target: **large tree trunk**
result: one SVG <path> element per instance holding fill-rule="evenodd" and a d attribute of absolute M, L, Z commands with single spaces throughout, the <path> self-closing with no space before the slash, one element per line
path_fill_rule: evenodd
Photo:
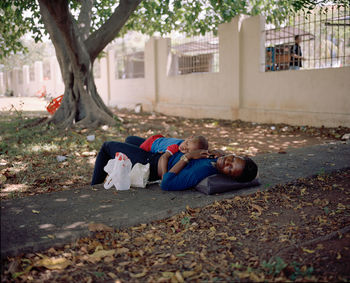
<path fill-rule="evenodd" d="M 139 5 L 140 0 L 133 1 L 127 0 L 122 1 L 111 18 L 112 22 L 101 27 L 101 31 L 97 31 L 88 38 L 88 29 L 86 26 L 90 27 L 92 0 L 81 0 L 82 5 L 87 4 L 80 12 L 86 15 L 80 15 L 79 20 L 85 21 L 80 29 L 76 21 L 70 13 L 67 0 L 39 0 L 40 8 L 43 21 L 54 45 L 62 76 L 65 87 L 65 92 L 61 105 L 50 120 L 52 122 L 61 127 L 67 128 L 72 126 L 87 127 L 96 127 L 100 125 L 115 123 L 112 112 L 105 105 L 97 92 L 93 76 L 93 62 L 97 56 L 103 49 L 117 34 L 131 13 Z M 113 22 L 113 18 L 118 21 Z M 87 16 L 90 11 L 90 17 Z"/>

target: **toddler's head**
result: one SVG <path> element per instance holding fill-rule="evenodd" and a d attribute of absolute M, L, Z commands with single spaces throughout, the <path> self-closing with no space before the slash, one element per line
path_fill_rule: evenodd
<path fill-rule="evenodd" d="M 187 138 L 179 145 L 179 151 L 183 153 L 187 153 L 192 151 L 202 149 L 207 150 L 208 148 L 208 142 L 205 137 L 201 136 L 191 136 Z"/>

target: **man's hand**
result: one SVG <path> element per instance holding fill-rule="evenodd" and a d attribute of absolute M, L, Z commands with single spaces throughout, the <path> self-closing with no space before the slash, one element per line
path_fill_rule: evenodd
<path fill-rule="evenodd" d="M 210 157 L 217 158 L 223 156 L 227 155 L 226 154 L 224 151 L 217 149 L 215 150 L 214 148 L 213 150 L 209 150 L 209 153 Z"/>
<path fill-rule="evenodd" d="M 185 155 L 189 160 L 194 159 L 208 158 L 209 157 L 209 153 L 208 150 L 197 150 L 190 152 L 185 154 Z"/>

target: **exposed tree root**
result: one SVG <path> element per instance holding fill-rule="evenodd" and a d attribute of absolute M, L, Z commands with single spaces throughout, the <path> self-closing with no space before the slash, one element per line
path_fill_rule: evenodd
<path fill-rule="evenodd" d="M 303 247 L 315 244 L 321 242 L 330 240 L 340 236 L 341 235 L 350 232 L 350 226 L 345 226 L 345 227 L 339 230 L 333 232 L 327 235 L 323 236 L 304 242 L 300 244 L 296 244 L 290 247 L 287 247 L 280 250 L 274 255 L 277 256 L 278 256 L 282 254 L 282 253 L 286 253 L 294 250 Z"/>
<path fill-rule="evenodd" d="M 39 125 L 45 123 L 47 123 L 49 119 L 49 117 L 38 117 L 40 118 L 36 118 L 31 121 L 23 126 L 23 128 L 31 128 Z"/>

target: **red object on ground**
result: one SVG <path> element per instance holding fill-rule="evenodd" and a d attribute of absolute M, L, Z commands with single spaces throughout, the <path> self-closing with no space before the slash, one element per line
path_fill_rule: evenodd
<path fill-rule="evenodd" d="M 60 96 L 59 96 L 51 100 L 51 101 L 46 107 L 47 111 L 51 114 L 53 115 L 59 107 L 63 98 L 63 95 L 62 95 Z"/>

